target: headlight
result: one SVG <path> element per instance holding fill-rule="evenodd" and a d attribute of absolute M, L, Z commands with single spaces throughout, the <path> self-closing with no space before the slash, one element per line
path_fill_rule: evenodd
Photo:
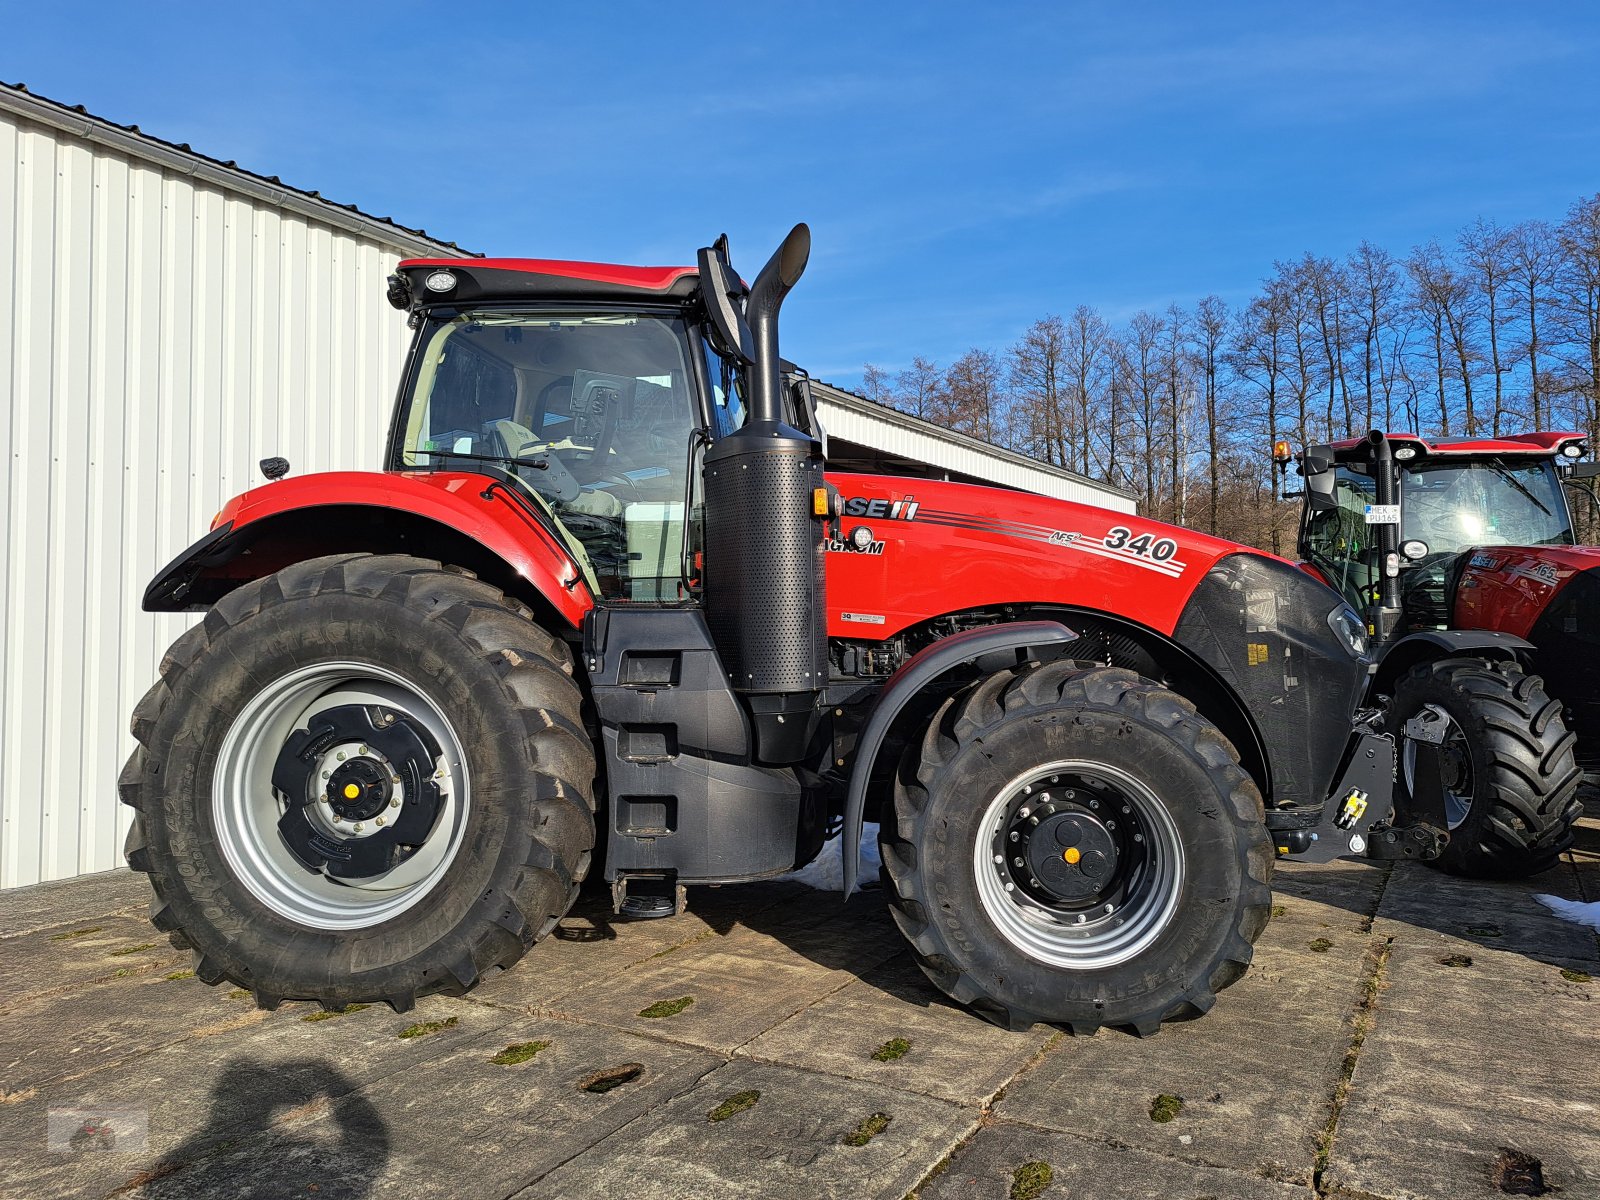
<path fill-rule="evenodd" d="M 1368 649 L 1368 639 L 1366 626 L 1359 614 L 1350 604 L 1344 603 L 1330 612 L 1326 621 L 1330 628 L 1353 657 L 1357 659 L 1365 659 Z"/>

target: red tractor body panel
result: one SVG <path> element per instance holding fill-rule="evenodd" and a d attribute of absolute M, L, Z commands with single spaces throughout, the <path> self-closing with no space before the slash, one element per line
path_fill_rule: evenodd
<path fill-rule="evenodd" d="M 569 552 L 558 539 L 498 489 L 486 498 L 483 493 L 494 481 L 474 472 L 328 472 L 289 478 L 252 489 L 230 500 L 214 520 L 213 527 L 231 523 L 236 534 L 250 525 L 291 511 L 331 507 L 360 507 L 397 510 L 432 520 L 475 540 L 499 556 L 549 600 L 559 613 L 575 627 L 594 605 L 593 598 Z M 250 569 L 251 578 L 262 573 L 258 564 Z"/>
<path fill-rule="evenodd" d="M 1020 492 L 962 484 L 884 476 L 830 473 L 828 479 L 844 498 L 845 514 L 835 520 L 827 555 L 828 635 L 841 638 L 879 640 L 938 615 L 1011 603 L 1067 604 L 1114 613 L 1170 636 L 1195 588 L 1219 559 L 1242 550 L 1239 545 L 1128 514 Z M 872 534 L 859 549 L 851 535 L 863 527 Z"/>
<path fill-rule="evenodd" d="M 697 267 L 641 267 L 578 261 L 517 258 L 423 258 L 403 260 L 399 265 L 401 271 L 424 268 L 472 271 L 506 271 L 638 289 L 651 292 L 664 292 L 680 281 L 697 275 Z"/>
<path fill-rule="evenodd" d="M 1528 454 L 1542 456 L 1554 455 L 1566 444 L 1586 441 L 1585 434 L 1569 431 L 1543 431 L 1532 433 L 1485 438 L 1430 438 L 1411 433 L 1391 433 L 1386 436 L 1395 449 L 1410 444 L 1429 456 L 1476 456 Z M 1365 450 L 1368 445 L 1367 438 L 1341 440 L 1331 444 L 1335 455 L 1342 459 Z"/>
<path fill-rule="evenodd" d="M 1600 570 L 1600 548 L 1559 546 L 1523 547 L 1493 546 L 1474 551 L 1463 568 L 1456 595 L 1453 624 L 1454 628 L 1494 630 L 1526 638 L 1554 599 L 1576 576 L 1588 571 Z"/>

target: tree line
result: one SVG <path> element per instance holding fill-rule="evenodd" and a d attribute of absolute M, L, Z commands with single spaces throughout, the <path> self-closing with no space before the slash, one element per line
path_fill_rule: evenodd
<path fill-rule="evenodd" d="M 1296 448 L 1380 428 L 1446 436 L 1485 436 L 1568 428 L 1586 433 L 1600 450 L 1600 198 L 1599 194 L 1574 203 L 1560 222 L 1531 220 L 1508 226 L 1478 219 L 1446 243 L 1431 241 L 1401 258 L 1365 240 L 1343 259 L 1312 254 L 1276 263 L 1257 294 L 1235 307 L 1212 294 L 1190 308 L 1175 304 L 1115 325 L 1088 304 L 1037 320 L 1005 350 L 973 348 L 946 366 L 919 355 L 897 373 L 866 364 L 862 389 L 870 399 L 1132 492 L 1144 514 L 1283 553 L 1293 549 L 1296 504 L 1275 499 L 1270 459 L 1273 441 L 1287 438 Z"/>

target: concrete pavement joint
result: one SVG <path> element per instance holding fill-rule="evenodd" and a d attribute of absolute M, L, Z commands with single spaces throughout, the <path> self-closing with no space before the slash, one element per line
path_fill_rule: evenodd
<path fill-rule="evenodd" d="M 1369 944 L 1368 955 L 1371 966 L 1364 976 L 1362 998 L 1352 1018 L 1352 1038 L 1342 1063 L 1339 1077 L 1331 1098 L 1329 1119 L 1318 1139 L 1318 1150 L 1312 1178 L 1312 1189 L 1319 1195 L 1326 1195 L 1322 1183 L 1331 1155 L 1339 1121 L 1348 1098 L 1357 1063 L 1366 1038 L 1376 1021 L 1378 998 L 1383 987 L 1393 938 L 1374 937 Z"/>

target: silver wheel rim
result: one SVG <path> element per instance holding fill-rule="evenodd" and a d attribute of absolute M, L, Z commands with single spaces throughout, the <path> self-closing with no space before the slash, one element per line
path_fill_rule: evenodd
<path fill-rule="evenodd" d="M 462 745 L 448 719 L 420 687 L 393 671 L 366 663 L 335 661 L 302 668 L 283 676 L 257 693 L 245 706 L 224 736 L 213 776 L 212 805 L 217 841 L 233 874 L 257 900 L 286 919 L 316 930 L 344 930 L 371 927 L 406 911 L 427 896 L 454 862 L 464 836 L 471 797 Z M 424 728 L 441 751 L 434 764 L 440 793 L 439 813 L 425 839 L 391 869 L 369 878 L 341 881 L 308 868 L 289 848 L 278 825 L 290 801 L 272 786 L 273 768 L 287 739 L 325 709 L 352 704 L 380 706 Z M 308 819 L 327 825 L 330 821 L 309 804 Z M 357 825 L 338 832 L 355 838 L 368 831 Z M 366 746 L 338 751 L 356 758 Z"/>
<path fill-rule="evenodd" d="M 1011 781 L 992 799 L 980 821 L 972 861 L 979 899 L 985 914 L 1008 943 L 1032 959 L 1057 967 L 1085 970 L 1115 966 L 1143 954 L 1169 925 L 1178 906 L 1184 880 L 1184 857 L 1178 829 L 1166 807 L 1147 784 L 1124 771 L 1099 762 L 1064 760 L 1033 769 Z M 1036 818 L 1048 805 L 1083 804 L 1090 798 L 1116 801 L 1106 822 L 1119 821 L 1128 853 L 1119 901 L 1109 901 L 1104 894 L 1091 901 L 1051 910 L 1026 893 L 1013 873 L 1016 821 Z"/>
<path fill-rule="evenodd" d="M 1442 743 L 1437 750 L 1428 750 L 1440 755 L 1439 769 L 1443 794 L 1447 831 L 1454 831 L 1464 823 L 1471 811 L 1474 789 L 1470 756 L 1464 732 L 1451 714 L 1441 706 L 1431 705 L 1447 722 Z M 1416 767 L 1419 744 L 1415 738 L 1405 738 L 1401 754 L 1402 770 L 1408 796 L 1415 794 Z M 1450 778 L 1453 766 L 1458 777 L 1453 787 Z"/>

